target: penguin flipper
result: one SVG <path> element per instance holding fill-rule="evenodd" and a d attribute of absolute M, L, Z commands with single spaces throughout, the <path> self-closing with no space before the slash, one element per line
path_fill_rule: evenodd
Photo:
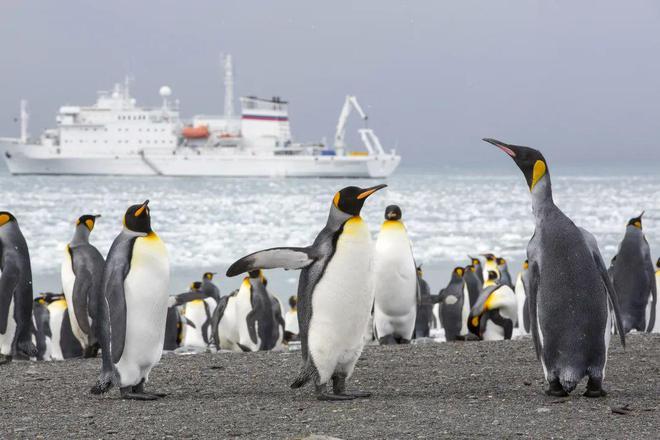
<path fill-rule="evenodd" d="M 193 328 L 194 329 L 196 329 L 196 326 L 193 321 L 186 317 L 184 317 L 186 325 L 187 325 Z"/>
<path fill-rule="evenodd" d="M 0 278 L 0 333 L 5 333 L 8 325 L 9 318 L 9 309 L 18 281 L 18 269 L 14 264 L 9 261 L 7 261 L 2 271 Z"/>
<path fill-rule="evenodd" d="M 202 300 L 208 297 L 204 292 L 197 292 L 189 291 L 176 295 L 176 306 L 182 305 L 188 302 L 196 300 Z"/>
<path fill-rule="evenodd" d="M 655 280 L 655 271 L 652 259 L 650 253 L 650 248 L 645 237 L 644 238 L 644 258 L 647 269 L 647 275 L 651 288 L 651 297 L 649 300 L 647 307 L 650 307 L 649 314 L 649 320 L 647 324 L 646 332 L 651 333 L 655 325 L 655 321 L 660 318 L 656 314 L 656 307 L 658 299 L 657 290 L 657 286 Z"/>
<path fill-rule="evenodd" d="M 243 273 L 258 269 L 265 269 L 282 268 L 288 270 L 301 269 L 311 264 L 315 259 L 310 252 L 310 248 L 284 247 L 277 247 L 256 252 L 239 259 L 230 266 L 226 273 L 229 278 L 237 275 Z"/>
<path fill-rule="evenodd" d="M 536 352 L 537 359 L 541 359 L 541 345 L 539 337 L 538 321 L 537 318 L 536 298 L 539 282 L 539 268 L 537 263 L 529 258 L 529 254 L 528 252 L 529 268 L 525 287 L 525 291 L 529 300 L 529 311 L 530 328 Z"/>
<path fill-rule="evenodd" d="M 202 326 L 201 330 L 203 339 L 206 345 L 210 344 L 208 331 L 210 324 L 211 320 L 211 316 L 207 302 L 204 302 L 205 313 L 206 315 L 206 319 Z"/>
<path fill-rule="evenodd" d="M 111 342 L 110 346 L 112 354 L 112 363 L 118 363 L 123 353 L 126 333 L 126 304 L 124 286 L 124 278 L 123 273 L 113 273 L 109 278 L 106 287 L 106 297 L 108 304 L 110 323 L 110 332 Z"/>
<path fill-rule="evenodd" d="M 87 270 L 81 272 L 76 276 L 73 288 L 73 306 L 76 319 L 80 328 L 86 335 L 90 335 L 90 330 L 88 314 L 88 300 L 92 286 L 91 275 Z"/>
<path fill-rule="evenodd" d="M 248 331 L 250 338 L 254 344 L 257 344 L 258 342 L 257 334 L 256 329 L 256 314 L 254 310 L 251 310 L 246 316 L 246 322 Z"/>

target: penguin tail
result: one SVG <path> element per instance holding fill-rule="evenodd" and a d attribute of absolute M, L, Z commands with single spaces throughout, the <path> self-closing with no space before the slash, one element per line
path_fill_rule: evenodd
<path fill-rule="evenodd" d="M 560 374 L 559 380 L 561 385 L 565 392 L 570 393 L 575 389 L 581 378 L 572 371 L 566 371 Z"/>
<path fill-rule="evenodd" d="M 309 382 L 315 375 L 315 369 L 312 365 L 306 364 L 301 370 L 298 376 L 290 386 L 293 390 L 294 389 L 300 388 Z"/>

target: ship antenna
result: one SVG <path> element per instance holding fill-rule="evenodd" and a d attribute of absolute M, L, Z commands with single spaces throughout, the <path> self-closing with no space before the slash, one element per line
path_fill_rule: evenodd
<path fill-rule="evenodd" d="M 227 121 L 233 119 L 234 112 L 233 103 L 233 72 L 232 59 L 231 54 L 224 55 L 224 83 L 225 87 L 224 106 L 224 116 Z"/>
<path fill-rule="evenodd" d="M 28 137 L 28 130 L 29 114 L 27 110 L 27 100 L 23 99 L 20 102 L 20 137 L 21 143 L 27 143 Z"/>

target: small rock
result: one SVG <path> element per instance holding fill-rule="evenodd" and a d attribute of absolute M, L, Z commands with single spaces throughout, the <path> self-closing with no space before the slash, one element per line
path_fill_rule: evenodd
<path fill-rule="evenodd" d="M 545 413 L 550 412 L 550 409 L 545 407 L 540 407 L 536 409 L 537 413 Z"/>

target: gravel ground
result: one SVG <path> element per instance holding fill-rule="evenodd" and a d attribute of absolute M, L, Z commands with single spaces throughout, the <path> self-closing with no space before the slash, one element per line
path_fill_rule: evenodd
<path fill-rule="evenodd" d="M 15 362 L 0 368 L 0 438 L 303 438 L 314 434 L 344 438 L 633 438 L 641 439 L 660 438 L 660 335 L 634 335 L 629 336 L 626 352 L 613 340 L 606 381 L 609 396 L 600 400 L 581 397 L 584 383 L 567 399 L 545 397 L 541 366 L 535 359 L 530 339 L 498 342 L 430 343 L 390 347 L 369 346 L 365 351 L 348 386 L 373 391 L 373 398 L 346 402 L 319 402 L 314 399 L 311 387 L 293 391 L 288 386 L 295 376 L 301 362 L 299 352 L 238 354 L 226 353 L 183 356 L 168 354 L 154 370 L 148 390 L 170 393 L 168 397 L 155 402 L 121 401 L 117 389 L 102 397 L 90 395 L 87 391 L 98 370 L 99 360 L 80 360 L 44 363 Z"/>

